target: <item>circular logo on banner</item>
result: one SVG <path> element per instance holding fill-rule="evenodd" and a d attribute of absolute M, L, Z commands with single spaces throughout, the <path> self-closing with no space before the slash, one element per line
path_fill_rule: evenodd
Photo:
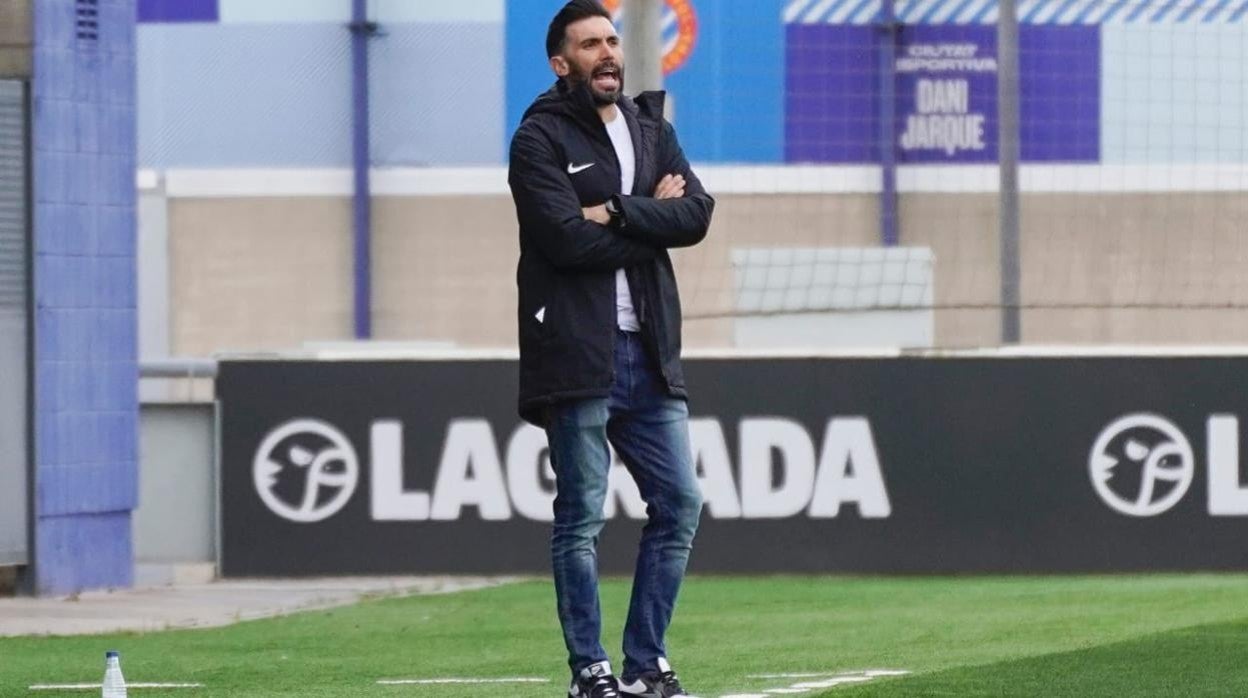
<path fill-rule="evenodd" d="M 288 520 L 300 523 L 312 523 L 322 521 L 337 513 L 349 500 L 357 485 L 359 473 L 359 461 L 354 449 L 344 435 L 334 427 L 322 421 L 310 419 L 299 419 L 287 422 L 267 434 L 260 444 L 253 461 L 253 480 L 258 495 L 271 511 Z"/>
<path fill-rule="evenodd" d="M 691 0 L 665 0 L 666 7 L 661 21 L 662 25 L 663 56 L 662 67 L 665 75 L 676 71 L 686 63 L 695 48 L 698 31 L 697 17 Z M 603 0 L 605 8 L 618 18 L 621 0 Z"/>
<path fill-rule="evenodd" d="M 1099 433 L 1089 457 L 1089 465 L 1092 482 L 1098 494 L 1111 508 L 1125 515 L 1143 517 L 1158 515 L 1172 508 L 1183 496 L 1191 485 L 1194 474 L 1195 461 L 1190 443 L 1183 433 L 1170 421 L 1162 417 L 1149 414 L 1132 414 L 1117 419 Z"/>

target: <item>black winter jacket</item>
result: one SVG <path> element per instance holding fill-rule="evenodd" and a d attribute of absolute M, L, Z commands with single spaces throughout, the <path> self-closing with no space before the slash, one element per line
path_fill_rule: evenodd
<path fill-rule="evenodd" d="M 671 396 L 686 397 L 681 363 L 681 311 L 676 282 L 667 248 L 691 246 L 705 238 L 715 204 L 689 166 L 670 123 L 663 119 L 664 92 L 646 92 L 634 99 L 622 98 L 618 105 L 631 132 L 636 156 L 633 196 L 620 196 L 623 225 L 607 227 L 584 219 L 581 208 L 599 205 L 620 192 L 620 167 L 613 147 L 586 85 L 570 88 L 561 81 L 530 105 L 511 143 L 509 181 L 519 221 L 520 257 L 517 271 L 520 362 L 519 414 L 526 420 L 543 427 L 545 407 L 567 399 L 608 396 L 613 380 L 613 353 L 617 322 L 615 270 L 625 268 L 646 347 L 660 368 Z M 651 195 L 660 179 L 671 172 L 685 177 L 685 197 L 657 201 Z"/>

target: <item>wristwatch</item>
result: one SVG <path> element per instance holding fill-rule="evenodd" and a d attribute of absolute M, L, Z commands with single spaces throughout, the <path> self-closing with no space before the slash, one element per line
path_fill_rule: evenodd
<path fill-rule="evenodd" d="M 623 211 L 620 203 L 620 199 L 619 195 L 614 195 L 605 202 L 605 208 L 610 218 L 611 225 L 616 228 L 623 228 L 626 223 Z"/>

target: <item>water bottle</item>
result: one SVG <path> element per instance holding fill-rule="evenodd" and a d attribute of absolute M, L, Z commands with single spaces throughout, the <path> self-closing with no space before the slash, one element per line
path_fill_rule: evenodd
<path fill-rule="evenodd" d="M 120 667 L 119 652 L 109 650 L 106 654 L 106 670 L 102 685 L 102 698 L 126 698 L 127 694 L 126 684 Z"/>

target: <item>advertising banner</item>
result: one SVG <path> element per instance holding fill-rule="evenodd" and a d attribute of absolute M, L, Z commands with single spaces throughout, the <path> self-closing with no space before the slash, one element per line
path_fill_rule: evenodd
<path fill-rule="evenodd" d="M 912 162 L 951 161 L 995 161 L 997 157 L 997 67 L 995 27 L 920 26 L 903 29 L 900 52 L 895 61 L 897 80 L 897 146 L 900 160 Z"/>
<path fill-rule="evenodd" d="M 996 25 L 990 24 L 918 24 L 897 28 L 896 42 L 887 55 L 893 56 L 895 102 L 894 151 L 900 163 L 984 163 L 998 160 L 997 96 L 998 80 Z M 888 36 L 874 25 L 832 24 L 792 24 L 787 27 L 786 160 L 790 162 L 866 163 L 879 161 L 882 115 L 880 45 Z M 1094 162 L 1100 158 L 1100 27 L 1093 25 L 1027 25 L 1020 27 L 1019 64 L 1020 149 L 1024 162 Z"/>
<path fill-rule="evenodd" d="M 1179 358 L 705 359 L 686 362 L 691 401 L 690 439 L 706 504 L 690 567 L 699 572 L 849 572 L 872 573 L 1055 572 L 1248 569 L 1248 482 L 1240 459 L 1241 417 L 1248 415 L 1248 377 L 1243 358 Z M 554 486 L 543 432 L 515 417 L 516 365 L 513 361 L 225 361 L 217 382 L 222 411 L 222 573 L 227 576 L 399 573 L 541 573 L 546 571 Z M 646 508 L 621 463 L 612 470 L 599 562 L 606 573 L 630 572 Z"/>

